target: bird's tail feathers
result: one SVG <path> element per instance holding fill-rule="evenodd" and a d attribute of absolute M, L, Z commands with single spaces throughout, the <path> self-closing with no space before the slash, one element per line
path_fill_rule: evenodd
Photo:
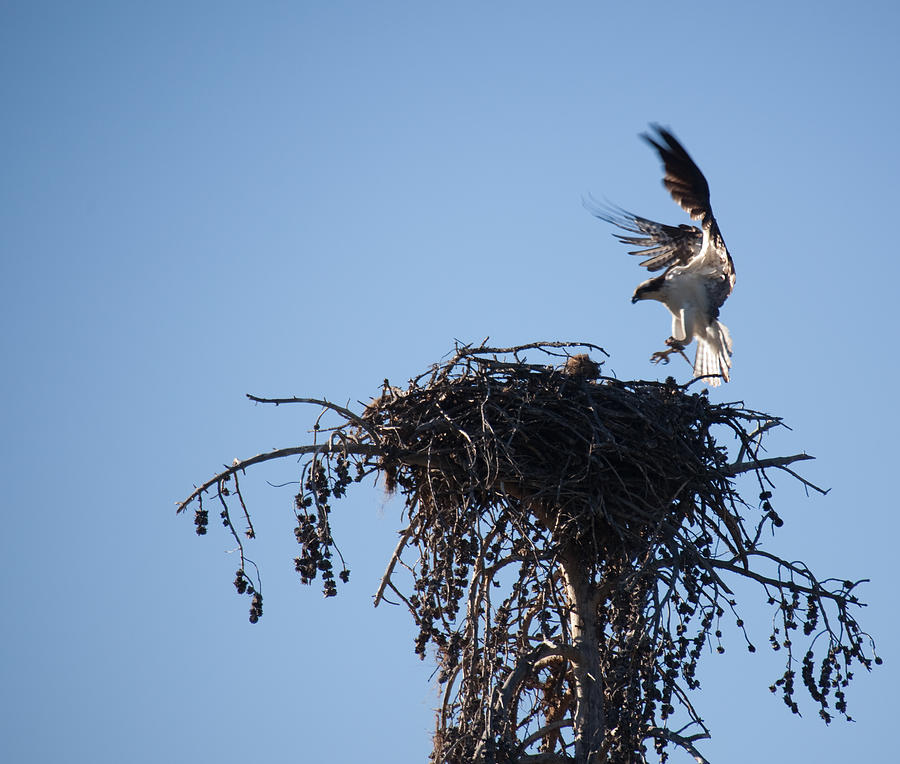
<path fill-rule="evenodd" d="M 697 337 L 697 349 L 693 373 L 695 378 L 704 377 L 704 381 L 712 387 L 719 386 L 723 380 L 727 383 L 730 379 L 729 370 L 731 366 L 732 342 L 729 330 L 723 323 L 716 321 L 707 329 L 706 336 Z"/>

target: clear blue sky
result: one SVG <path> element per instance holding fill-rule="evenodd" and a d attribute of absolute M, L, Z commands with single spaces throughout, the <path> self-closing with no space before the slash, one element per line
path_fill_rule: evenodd
<path fill-rule="evenodd" d="M 822 725 L 810 705 L 797 720 L 766 687 L 781 672 L 780 655 L 746 654 L 737 638 L 724 656 L 708 655 L 698 706 L 715 734 L 703 749 L 713 762 L 887 760 L 896 741 L 897 633 L 897 284 L 899 5 L 885 2 L 535 3 L 0 3 L 0 250 L 2 254 L 3 531 L 0 759 L 10 762 L 425 762 L 437 695 L 427 665 L 415 660 L 409 618 L 397 608 L 371 609 L 371 596 L 395 541 L 401 507 L 371 486 L 359 486 L 339 505 L 337 533 L 353 577 L 336 600 L 301 586 L 292 570 L 291 489 L 267 486 L 296 478 L 292 464 L 269 465 L 244 479 L 260 538 L 250 553 L 263 568 L 265 616 L 255 627 L 230 583 L 236 565 L 229 538 L 214 524 L 201 540 L 173 503 L 232 458 L 305 441 L 314 411 L 253 407 L 243 395 L 326 395 L 339 402 L 368 400 L 386 377 L 400 384 L 449 351 L 454 339 L 512 344 L 542 339 L 584 339 L 603 345 L 613 356 L 606 368 L 627 379 L 688 371 L 685 363 L 659 370 L 647 361 L 670 329 L 663 307 L 627 299 L 644 274 L 580 201 L 588 193 L 671 223 L 685 220 L 661 187 L 658 159 L 636 137 L 652 120 L 672 127 L 710 179 L 715 210 L 736 263 L 738 284 L 722 315 L 735 339 L 733 382 L 712 395 L 784 416 L 794 430 L 773 440 L 775 450 L 816 454 L 805 475 L 832 488 L 827 498 L 808 497 L 784 480 L 775 505 L 787 523 L 772 550 L 807 561 L 822 575 L 871 579 L 863 623 L 876 637 L 886 666 L 857 680 L 848 698 L 856 724 Z M 765 642 L 768 612 L 751 595 L 744 610 L 758 645 Z"/>

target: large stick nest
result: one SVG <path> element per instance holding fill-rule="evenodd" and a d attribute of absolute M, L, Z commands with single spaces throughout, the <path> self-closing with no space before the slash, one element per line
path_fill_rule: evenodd
<path fill-rule="evenodd" d="M 366 409 L 363 417 L 379 435 L 388 487 L 416 493 L 450 525 L 458 522 L 458 513 L 478 515 L 513 497 L 520 499 L 523 513 L 536 513 L 556 531 L 592 545 L 599 560 L 625 550 L 635 554 L 645 549 L 648 537 L 659 532 L 661 524 L 676 527 L 712 507 L 719 516 L 730 493 L 728 457 L 709 433 L 711 426 L 728 421 L 734 409 L 712 406 L 705 394 L 691 394 L 671 378 L 663 383 L 641 381 L 625 382 L 599 375 L 599 365 L 583 354 L 565 356 L 557 367 L 499 360 L 464 347 L 451 361 L 414 380 L 406 391 L 386 386 L 383 395 Z"/>

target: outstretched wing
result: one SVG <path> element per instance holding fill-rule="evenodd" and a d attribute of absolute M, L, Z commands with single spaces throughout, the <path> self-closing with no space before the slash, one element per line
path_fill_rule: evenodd
<path fill-rule="evenodd" d="M 640 136 L 657 150 L 664 164 L 665 172 L 663 183 L 675 201 L 689 214 L 692 219 L 702 221 L 704 226 L 715 223 L 710 203 L 710 194 L 707 180 L 691 157 L 671 132 L 657 125 L 651 125 L 651 130 L 655 131 L 655 135 L 645 133 Z"/>
<path fill-rule="evenodd" d="M 638 216 L 623 209 L 600 205 L 595 203 L 590 204 L 586 201 L 585 206 L 595 216 L 637 236 L 632 236 L 615 233 L 616 238 L 623 243 L 642 248 L 629 251 L 629 254 L 646 257 L 640 264 L 652 272 L 674 265 L 685 265 L 701 251 L 703 233 L 696 227 L 684 224 L 677 226 L 672 226 L 660 223 Z"/>
<path fill-rule="evenodd" d="M 675 201 L 695 220 L 700 220 L 708 238 L 698 258 L 689 266 L 708 279 L 706 289 L 712 318 L 717 317 L 721 306 L 730 294 L 735 284 L 734 264 L 725 244 L 711 208 L 709 187 L 706 178 L 687 152 L 671 132 L 657 125 L 650 125 L 656 135 L 642 134 L 642 138 L 657 150 L 663 162 L 665 171 L 663 183 Z"/>

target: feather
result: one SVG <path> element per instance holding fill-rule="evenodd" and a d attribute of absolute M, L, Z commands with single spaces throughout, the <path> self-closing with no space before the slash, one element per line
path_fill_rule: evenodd
<path fill-rule="evenodd" d="M 628 236 L 616 233 L 612 234 L 621 242 L 643 248 L 629 251 L 629 254 L 648 258 L 639 264 L 652 272 L 674 265 L 687 263 L 700 252 L 703 239 L 703 232 L 694 226 L 686 225 L 672 226 L 656 222 L 633 214 L 623 209 L 595 204 L 591 205 L 585 200 L 585 207 L 597 217 L 624 230 L 641 236 Z"/>
<path fill-rule="evenodd" d="M 656 132 L 656 136 L 645 133 L 640 137 L 656 149 L 664 163 L 665 173 L 663 183 L 674 199 L 693 219 L 703 221 L 704 225 L 709 220 L 713 220 L 708 182 L 699 168 L 684 148 L 671 132 L 657 125 L 651 125 L 651 129 Z"/>

